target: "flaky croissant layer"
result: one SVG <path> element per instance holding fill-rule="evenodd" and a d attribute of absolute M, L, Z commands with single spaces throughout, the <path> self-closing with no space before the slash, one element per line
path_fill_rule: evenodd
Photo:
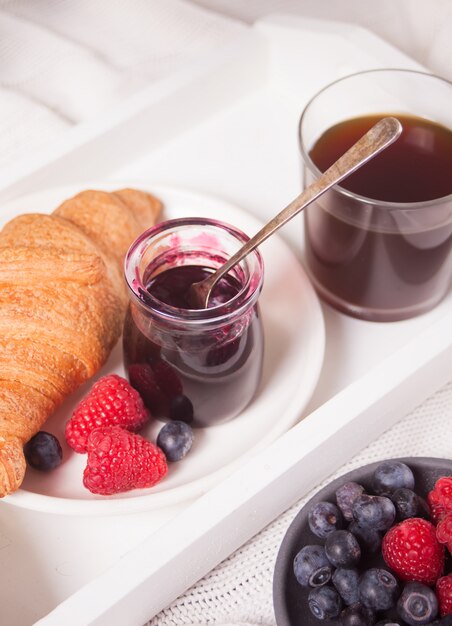
<path fill-rule="evenodd" d="M 120 336 L 127 303 L 127 295 L 123 275 L 123 260 L 128 247 L 141 232 L 153 225 L 162 207 L 159 200 L 147 193 L 133 189 L 124 189 L 114 192 L 84 191 L 63 203 L 51 215 L 29 214 L 18 216 L 5 225 L 0 234 L 0 498 L 20 487 L 25 471 L 23 445 L 34 435 L 63 400 L 96 373 L 105 362 Z"/>

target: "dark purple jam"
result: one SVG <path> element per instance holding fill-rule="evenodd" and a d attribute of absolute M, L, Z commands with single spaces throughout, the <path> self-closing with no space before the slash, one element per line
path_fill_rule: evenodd
<path fill-rule="evenodd" d="M 132 304 L 126 316 L 123 340 L 125 365 L 132 385 L 141 393 L 144 401 L 154 416 L 170 420 L 177 413 L 177 418 L 201 426 L 213 425 L 226 421 L 239 414 L 251 400 L 259 383 L 263 356 L 263 338 L 257 304 L 226 322 L 216 324 L 182 325 L 162 320 Z M 167 269 L 149 280 L 146 291 L 162 302 L 181 309 L 189 309 L 188 292 L 190 285 L 206 277 L 212 270 L 199 266 L 189 265 Z M 209 302 L 209 308 L 228 302 L 241 290 L 238 280 L 228 275 L 217 284 Z M 145 305 L 149 303 L 144 292 L 142 299 Z"/>
<path fill-rule="evenodd" d="M 160 301 L 171 306 L 184 309 L 188 309 L 192 308 L 189 293 L 189 289 L 192 284 L 203 280 L 213 272 L 209 269 L 201 266 L 191 265 L 186 265 L 172 268 L 161 273 L 150 280 L 147 286 L 147 291 Z M 233 277 L 228 275 L 218 281 L 213 290 L 208 302 L 208 307 L 210 308 L 227 302 L 237 295 L 241 287 L 240 283 Z"/>

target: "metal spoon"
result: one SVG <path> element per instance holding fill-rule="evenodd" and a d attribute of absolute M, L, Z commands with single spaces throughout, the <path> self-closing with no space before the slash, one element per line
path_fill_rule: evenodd
<path fill-rule="evenodd" d="M 198 309 L 207 308 L 209 297 L 216 283 L 232 268 L 271 235 L 311 203 L 333 186 L 337 184 L 391 144 L 399 137 L 402 131 L 402 124 L 395 117 L 386 117 L 379 121 L 317 179 L 240 248 L 240 249 L 212 274 L 205 279 L 190 286 L 189 293 L 189 300 L 193 307 Z"/>

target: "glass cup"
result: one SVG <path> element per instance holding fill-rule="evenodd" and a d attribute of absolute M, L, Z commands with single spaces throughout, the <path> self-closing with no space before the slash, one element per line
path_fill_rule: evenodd
<path fill-rule="evenodd" d="M 217 269 L 248 240 L 247 236 L 236 228 L 213 219 L 183 218 L 163 222 L 145 232 L 132 245 L 125 260 L 125 274 L 130 293 L 130 302 L 125 321 L 123 337 L 123 351 L 125 367 L 131 384 L 139 391 L 145 403 L 155 417 L 174 419 L 192 422 L 194 426 L 211 426 L 235 418 L 253 398 L 261 378 L 264 344 L 263 332 L 258 305 L 263 279 L 263 262 L 258 250 L 251 253 L 230 271 L 234 282 L 233 297 L 223 302 L 215 300 L 216 287 L 211 298 L 214 306 L 198 310 L 174 306 L 153 296 L 152 281 L 167 276 L 166 288 L 176 293 L 179 278 L 169 278 L 172 270 L 186 267 L 188 279 L 201 268 Z M 187 283 L 196 282 L 199 277 Z"/>
<path fill-rule="evenodd" d="M 413 317 L 431 309 L 444 298 L 450 287 L 452 271 L 451 241 L 452 231 L 452 142 L 443 156 L 448 170 L 446 191 L 436 182 L 441 171 L 436 159 L 437 138 L 414 127 L 403 147 L 404 151 L 416 148 L 417 152 L 404 180 L 395 174 L 400 156 L 395 155 L 372 181 L 370 172 L 375 163 L 366 164 L 354 177 L 368 169 L 369 175 L 356 184 L 357 192 L 351 185 L 352 178 L 344 180 L 304 210 L 306 268 L 317 291 L 327 303 L 343 312 L 361 319 L 377 321 L 395 321 Z M 305 187 L 321 174 L 312 151 L 322 137 L 334 127 L 354 118 L 367 118 L 367 129 L 381 117 L 394 114 L 408 128 L 411 120 L 422 118 L 428 126 L 431 121 L 442 126 L 448 139 L 452 139 L 452 83 L 435 76 L 417 71 L 392 69 L 363 71 L 340 79 L 324 88 L 309 101 L 300 118 L 299 137 Z M 344 124 L 341 131 L 330 141 L 345 141 Z M 357 138 L 340 148 L 343 153 Z M 418 190 L 420 182 L 431 190 Z M 387 150 L 393 150 L 403 137 L 403 133 L 401 138 Z M 383 152 L 374 160 L 381 159 L 386 156 Z"/>

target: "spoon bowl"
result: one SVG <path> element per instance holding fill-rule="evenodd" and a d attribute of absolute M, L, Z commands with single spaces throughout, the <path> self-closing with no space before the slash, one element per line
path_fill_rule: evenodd
<path fill-rule="evenodd" d="M 379 121 L 317 179 L 301 193 L 246 243 L 225 263 L 212 274 L 203 280 L 192 284 L 189 289 L 189 299 L 191 306 L 195 309 L 207 308 L 211 293 L 218 280 L 259 245 L 301 211 L 329 189 L 347 177 L 395 141 L 400 135 L 402 131 L 402 124 L 395 117 L 386 117 Z"/>

